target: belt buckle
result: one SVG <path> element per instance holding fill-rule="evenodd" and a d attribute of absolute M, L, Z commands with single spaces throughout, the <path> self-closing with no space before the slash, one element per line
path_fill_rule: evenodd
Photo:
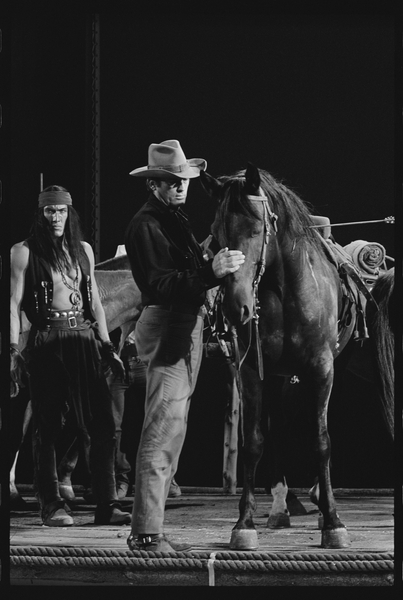
<path fill-rule="evenodd" d="M 74 328 L 77 327 L 77 321 L 75 316 L 70 316 L 72 317 L 68 317 L 68 323 L 70 328 Z"/>

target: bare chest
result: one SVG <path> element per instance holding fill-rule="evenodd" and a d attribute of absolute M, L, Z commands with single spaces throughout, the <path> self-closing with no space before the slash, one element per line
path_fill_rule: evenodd
<path fill-rule="evenodd" d="M 52 308 L 56 310 L 79 309 L 83 306 L 81 293 L 80 292 L 80 287 L 82 276 L 80 268 L 78 266 L 70 269 L 61 271 L 52 269 L 53 293 Z"/>

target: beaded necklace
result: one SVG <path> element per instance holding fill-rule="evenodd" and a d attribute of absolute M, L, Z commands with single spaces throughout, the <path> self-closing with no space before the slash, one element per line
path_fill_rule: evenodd
<path fill-rule="evenodd" d="M 66 278 L 65 274 L 62 267 L 60 263 L 58 263 L 58 269 L 61 275 L 62 281 L 65 286 L 73 292 L 70 295 L 69 299 L 72 305 L 72 309 L 78 309 L 78 306 L 81 300 L 81 296 L 78 289 L 78 280 L 79 276 L 78 267 L 77 261 L 74 266 L 76 273 L 75 277 L 73 281 L 73 285 L 70 285 Z"/>

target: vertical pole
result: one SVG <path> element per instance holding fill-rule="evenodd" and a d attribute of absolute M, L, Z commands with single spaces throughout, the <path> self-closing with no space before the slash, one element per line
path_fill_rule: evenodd
<path fill-rule="evenodd" d="M 40 173 L 40 192 L 44 191 L 43 190 L 43 173 Z"/>
<path fill-rule="evenodd" d="M 224 436 L 223 459 L 223 492 L 226 494 L 236 494 L 237 480 L 238 441 L 239 412 L 240 408 L 240 399 L 237 381 L 237 374 L 235 364 L 231 361 L 229 368 L 231 379 L 231 392 L 228 398 L 224 422 Z M 219 337 L 218 342 L 225 356 L 230 357 L 226 341 Z"/>
<path fill-rule="evenodd" d="M 86 230 L 94 252 L 95 262 L 100 262 L 100 232 L 101 228 L 100 211 L 100 197 L 101 193 L 100 184 L 100 69 L 100 14 L 92 14 L 88 16 L 86 35 L 86 74 L 87 88 L 86 109 L 88 128 L 86 132 L 86 191 L 85 195 L 86 201 L 85 211 L 86 217 Z"/>
<path fill-rule="evenodd" d="M 231 367 L 232 375 L 232 385 L 231 396 L 228 400 L 225 416 L 224 427 L 224 444 L 223 467 L 223 492 L 226 494 L 236 494 L 237 480 L 238 439 L 238 430 L 239 416 L 240 400 L 235 372 Z"/>
<path fill-rule="evenodd" d="M 100 262 L 100 17 L 98 13 L 93 16 L 92 30 L 93 46 L 93 75 L 92 79 L 93 101 L 93 202 L 94 224 L 94 250 L 95 262 Z"/>
<path fill-rule="evenodd" d="M 101 225 L 100 218 L 100 196 L 101 192 L 100 187 L 100 14 L 95 14 L 93 18 L 93 187 L 93 197 L 95 230 L 94 247 L 95 262 L 100 262 L 100 229 Z"/>

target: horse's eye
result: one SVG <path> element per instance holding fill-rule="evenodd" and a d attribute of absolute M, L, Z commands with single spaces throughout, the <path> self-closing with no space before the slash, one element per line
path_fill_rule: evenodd
<path fill-rule="evenodd" d="M 253 229 L 251 232 L 251 237 L 255 237 L 259 235 L 261 232 L 261 230 Z"/>

